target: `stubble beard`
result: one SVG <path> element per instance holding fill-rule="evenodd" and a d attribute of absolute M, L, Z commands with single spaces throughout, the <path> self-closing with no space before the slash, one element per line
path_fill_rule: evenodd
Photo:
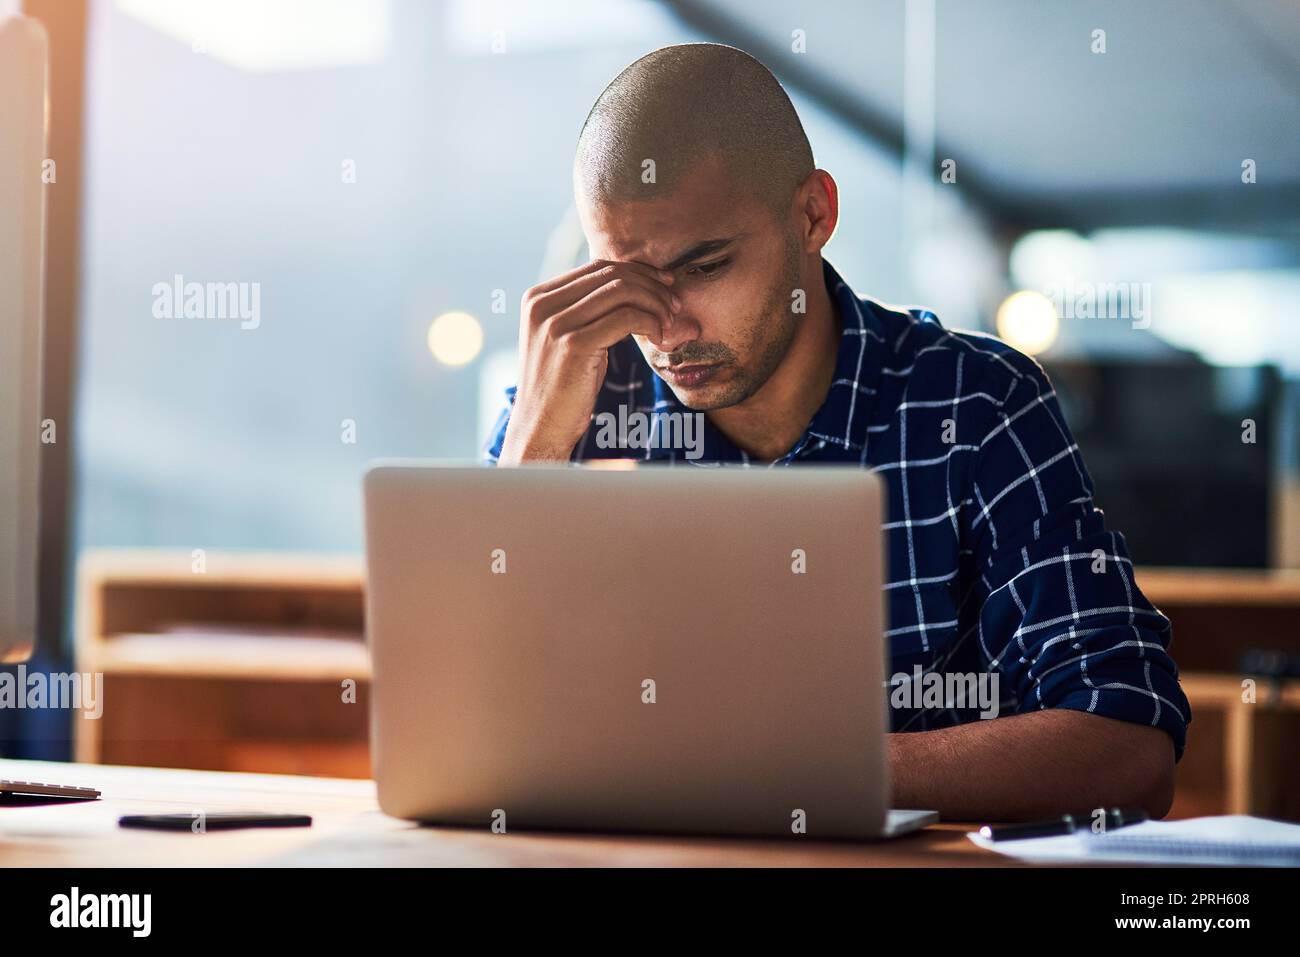
<path fill-rule="evenodd" d="M 744 353 L 757 356 L 748 369 L 742 369 L 728 382 L 720 386 L 716 393 L 693 398 L 696 404 L 690 405 L 680 393 L 676 398 L 693 411 L 707 412 L 740 404 L 758 392 L 769 380 L 786 356 L 792 344 L 800 317 L 792 311 L 793 294 L 800 281 L 798 248 L 791 238 L 787 238 L 782 274 L 770 289 L 762 308 L 746 326 L 748 333 Z"/>

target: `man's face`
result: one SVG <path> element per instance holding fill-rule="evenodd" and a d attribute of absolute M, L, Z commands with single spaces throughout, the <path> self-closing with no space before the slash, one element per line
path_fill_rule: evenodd
<path fill-rule="evenodd" d="M 801 259 L 791 214 L 782 218 L 758 196 L 742 194 L 733 186 L 721 162 L 702 163 L 672 194 L 661 198 L 620 203 L 596 203 L 579 194 L 579 211 L 593 258 L 639 262 L 674 273 L 672 288 L 682 304 L 666 342 L 657 345 L 640 335 L 634 337 L 647 361 L 685 406 L 701 412 L 736 405 L 757 392 L 779 366 L 793 339 L 797 317 L 791 307 L 793 290 L 800 286 Z"/>

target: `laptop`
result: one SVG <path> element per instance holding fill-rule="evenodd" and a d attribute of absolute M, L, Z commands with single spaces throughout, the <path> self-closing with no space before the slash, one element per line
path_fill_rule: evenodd
<path fill-rule="evenodd" d="M 890 811 L 885 733 L 888 727 L 882 584 L 882 485 L 872 472 L 846 468 L 754 469 L 642 467 L 626 470 L 558 466 L 517 468 L 445 467 L 401 463 L 374 465 L 365 476 L 367 631 L 373 665 L 372 753 L 380 807 L 388 815 L 415 821 L 507 831 L 532 828 L 805 838 L 878 838 L 904 833 L 938 820 L 933 811 Z"/>

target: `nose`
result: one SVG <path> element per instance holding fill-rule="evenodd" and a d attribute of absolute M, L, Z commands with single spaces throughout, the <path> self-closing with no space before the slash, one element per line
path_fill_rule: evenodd
<path fill-rule="evenodd" d="M 674 314 L 672 323 L 665 328 L 664 336 L 661 341 L 654 343 L 661 352 L 668 354 L 675 352 L 685 344 L 698 339 L 701 333 L 701 328 L 698 322 L 690 316 L 685 303 L 682 310 Z"/>

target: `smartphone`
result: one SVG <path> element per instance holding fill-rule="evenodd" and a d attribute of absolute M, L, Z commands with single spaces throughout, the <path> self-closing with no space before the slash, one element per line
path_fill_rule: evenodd
<path fill-rule="evenodd" d="M 210 830 L 227 830 L 249 828 L 287 827 L 310 827 L 313 819 L 306 815 L 279 813 L 233 812 L 192 812 L 150 815 L 129 815 L 119 818 L 120 827 L 162 830 L 202 832 Z"/>

